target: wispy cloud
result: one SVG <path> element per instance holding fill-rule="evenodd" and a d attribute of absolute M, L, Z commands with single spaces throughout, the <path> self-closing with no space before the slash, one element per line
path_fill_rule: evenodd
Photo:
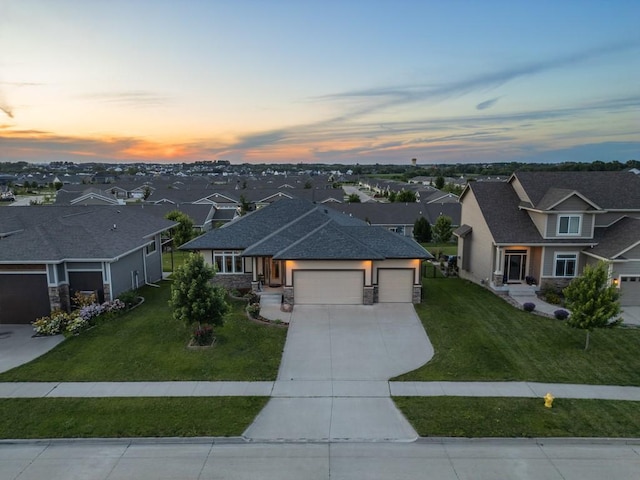
<path fill-rule="evenodd" d="M 484 110 L 493 107 L 498 101 L 501 97 L 496 97 L 482 102 L 476 105 L 476 109 L 479 110 Z"/>
<path fill-rule="evenodd" d="M 145 107 L 153 107 L 163 105 L 169 102 L 169 97 L 148 91 L 137 90 L 135 91 L 109 92 L 101 92 L 81 95 L 81 98 L 99 101 L 106 103 L 114 103 L 122 106 Z"/>

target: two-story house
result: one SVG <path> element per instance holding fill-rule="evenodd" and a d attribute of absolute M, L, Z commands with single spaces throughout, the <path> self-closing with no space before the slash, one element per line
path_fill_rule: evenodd
<path fill-rule="evenodd" d="M 594 264 L 601 260 L 609 262 L 610 281 L 621 289 L 621 305 L 640 305 L 640 177 L 630 172 L 520 172 L 512 175 L 507 182 L 470 182 L 461 195 L 461 225 L 457 230 L 460 277 L 484 284 L 497 291 L 508 292 L 511 285 L 534 283 L 538 288 L 549 285 L 557 289 L 563 288 L 589 264 Z"/>

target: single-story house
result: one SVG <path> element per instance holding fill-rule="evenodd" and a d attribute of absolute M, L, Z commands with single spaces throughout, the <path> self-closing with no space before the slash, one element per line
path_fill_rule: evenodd
<path fill-rule="evenodd" d="M 28 323 L 57 309 L 69 310 L 72 296 L 79 291 L 95 293 L 100 302 L 111 300 L 126 291 L 162 279 L 161 233 L 173 227 L 176 223 L 145 213 L 138 208 L 95 206 L 39 206 L 0 208 L 0 324 Z"/>
<path fill-rule="evenodd" d="M 181 249 L 199 252 L 218 271 L 214 281 L 230 288 L 259 290 L 265 286 L 276 289 L 282 293 L 284 302 L 290 304 L 371 304 L 381 302 L 420 302 L 422 293 L 421 268 L 422 261 L 433 257 L 412 239 L 398 235 L 327 207 L 296 198 L 284 198 L 207 233 L 183 245 Z"/>

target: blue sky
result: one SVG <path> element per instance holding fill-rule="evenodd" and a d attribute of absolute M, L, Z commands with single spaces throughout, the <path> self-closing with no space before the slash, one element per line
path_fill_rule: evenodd
<path fill-rule="evenodd" d="M 419 164 L 509 161 L 623 161 L 640 158 L 640 2 L 636 1 L 372 1 L 236 0 L 232 1 L 92 0 L 0 0 L 0 161 L 185 161 L 223 159 L 242 162 L 405 163 L 416 157 Z"/>

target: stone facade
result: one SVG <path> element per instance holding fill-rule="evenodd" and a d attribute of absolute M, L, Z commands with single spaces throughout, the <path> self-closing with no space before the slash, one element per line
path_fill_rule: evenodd
<path fill-rule="evenodd" d="M 412 303 L 415 304 L 420 304 L 422 300 L 422 286 L 420 285 L 414 285 L 413 290 L 412 299 Z"/>
<path fill-rule="evenodd" d="M 502 287 L 504 283 L 504 277 L 503 273 L 494 273 L 493 276 L 493 285 L 496 287 Z"/>
<path fill-rule="evenodd" d="M 285 286 L 283 290 L 283 303 L 286 304 L 293 305 L 294 303 L 294 291 L 293 287 L 287 287 Z"/>
<path fill-rule="evenodd" d="M 69 311 L 70 307 L 70 299 L 69 288 L 68 284 L 65 284 L 57 286 L 49 287 L 48 290 L 51 310 L 58 310 Z"/>
<path fill-rule="evenodd" d="M 372 305 L 374 302 L 374 287 L 364 287 L 363 304 L 366 305 Z"/>
<path fill-rule="evenodd" d="M 112 300 L 111 295 L 110 286 L 108 283 L 104 283 L 103 286 L 103 291 L 104 301 L 107 302 Z"/>
<path fill-rule="evenodd" d="M 540 289 L 542 290 L 547 289 L 551 289 L 557 292 L 561 292 L 565 287 L 567 287 L 573 278 L 542 278 L 540 282 Z"/>
<path fill-rule="evenodd" d="M 252 274 L 250 273 L 248 274 L 241 274 L 225 275 L 219 274 L 213 277 L 212 283 L 216 285 L 221 285 L 230 290 L 237 289 L 252 289 Z"/>

